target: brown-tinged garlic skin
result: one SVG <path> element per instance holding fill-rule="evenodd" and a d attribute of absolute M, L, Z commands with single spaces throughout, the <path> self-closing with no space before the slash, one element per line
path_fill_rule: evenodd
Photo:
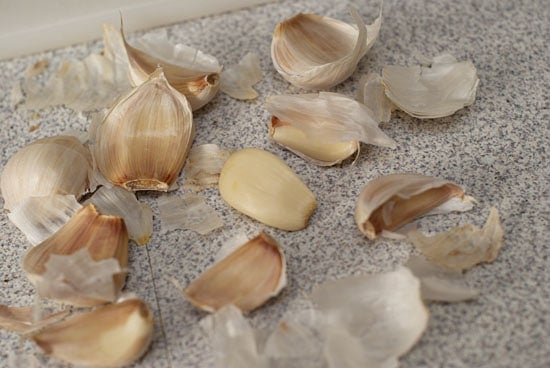
<path fill-rule="evenodd" d="M 92 150 L 97 167 L 104 177 L 112 183 L 131 191 L 150 190 L 167 191 L 176 180 L 183 166 L 194 137 L 194 126 L 191 108 L 185 97 L 171 87 L 163 74 L 163 70 L 159 67 L 147 81 L 133 90 L 112 107 L 95 131 Z"/>
<path fill-rule="evenodd" d="M 23 200 L 29 197 L 46 196 L 53 194 L 71 194 L 78 198 L 89 189 L 89 178 L 92 168 L 92 159 L 89 151 L 76 137 L 63 135 L 40 139 L 33 142 L 23 148 L 10 158 L 5 167 L 0 178 L 0 186 L 4 200 L 4 208 L 10 210 Z"/>

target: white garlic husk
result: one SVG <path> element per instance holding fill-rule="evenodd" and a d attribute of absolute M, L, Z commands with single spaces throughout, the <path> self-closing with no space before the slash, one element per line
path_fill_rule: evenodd
<path fill-rule="evenodd" d="M 113 184 L 132 191 L 149 190 L 167 191 L 175 182 L 183 166 L 194 137 L 194 126 L 191 108 L 184 96 L 170 86 L 163 73 L 163 69 L 159 67 L 146 82 L 137 87 L 112 107 L 100 124 L 94 128 L 91 148 L 95 163 L 103 176 Z"/>
<path fill-rule="evenodd" d="M 57 322 L 63 319 L 70 314 L 70 310 L 65 310 L 46 314 L 39 310 L 33 306 L 25 306 L 17 307 L 2 305 L 0 303 L 0 328 L 9 331 L 15 332 L 21 335 L 25 335 L 38 330 L 44 327 Z"/>
<path fill-rule="evenodd" d="M 278 24 L 275 29 L 271 46 L 271 56 L 275 69 L 289 82 L 298 87 L 306 89 L 326 89 L 336 85 L 347 79 L 355 70 L 359 61 L 373 45 L 378 36 L 381 24 L 381 13 L 372 25 L 366 26 L 356 10 L 352 8 L 351 12 L 355 25 L 350 24 L 331 18 L 314 14 L 299 14 Z"/>
<path fill-rule="evenodd" d="M 262 72 L 259 59 L 256 54 L 249 52 L 240 60 L 238 64 L 230 66 L 223 71 L 221 75 L 221 91 L 236 99 L 244 100 L 255 99 L 259 94 L 252 88 L 252 86 L 262 80 Z"/>
<path fill-rule="evenodd" d="M 33 142 L 23 148 L 10 158 L 5 167 L 0 178 L 0 186 L 4 200 L 4 208 L 10 210 L 29 197 L 38 196 L 46 196 L 56 194 L 72 194 L 78 198 L 89 189 L 89 176 L 92 170 L 92 161 L 90 153 L 77 138 L 70 136 L 56 136 L 40 139 Z"/>
<path fill-rule="evenodd" d="M 414 117 L 421 118 L 436 118 L 448 116 L 465 107 L 470 105 L 474 102 L 479 81 L 476 68 L 471 61 L 458 61 L 451 54 L 443 54 L 433 58 L 429 66 L 417 65 L 408 67 L 400 66 L 385 66 L 382 71 L 382 77 L 385 88 L 385 92 L 387 96 L 397 108 Z"/>
<path fill-rule="evenodd" d="M 374 72 L 362 76 L 360 79 L 357 92 L 357 100 L 365 105 L 373 112 L 373 116 L 377 122 L 389 122 L 392 110 L 394 108 L 392 103 L 387 97 L 385 93 L 385 88 L 383 84 L 382 79 L 379 74 Z"/>

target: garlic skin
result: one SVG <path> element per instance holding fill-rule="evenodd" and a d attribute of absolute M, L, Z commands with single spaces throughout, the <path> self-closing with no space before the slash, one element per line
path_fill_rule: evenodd
<path fill-rule="evenodd" d="M 463 189 L 447 180 L 416 174 L 390 174 L 369 181 L 362 190 L 356 202 L 355 215 L 356 223 L 360 231 L 370 239 L 374 239 L 383 232 L 391 232 L 410 222 L 414 219 L 428 213 L 435 208 L 449 201 L 455 202 L 455 198 L 461 199 L 457 205 L 449 208 L 449 210 L 463 211 L 471 209 L 473 198 L 465 195 Z"/>
<path fill-rule="evenodd" d="M 246 148 L 232 153 L 224 165 L 220 174 L 219 183 L 219 188 L 222 198 L 231 206 L 237 210 L 267 225 L 284 230 L 291 231 L 301 230 L 307 226 L 309 219 L 317 205 L 314 195 L 300 179 L 283 161 L 273 154 L 257 148 Z"/>
<path fill-rule="evenodd" d="M 251 87 L 262 79 L 262 72 L 259 59 L 256 54 L 249 52 L 241 59 L 237 65 L 230 66 L 221 73 L 221 91 L 236 99 L 245 100 L 249 100 L 257 98 L 260 95 Z"/>
<path fill-rule="evenodd" d="M 350 11 L 356 25 L 349 24 L 335 19 L 314 14 L 299 14 L 278 24 L 274 32 L 271 47 L 271 55 L 274 67 L 283 78 L 295 86 L 306 89 L 327 89 L 340 83 L 347 79 L 355 70 L 359 61 L 373 45 L 378 36 L 381 24 L 381 13 L 372 25 L 365 26 L 356 9 Z"/>
<path fill-rule="evenodd" d="M 176 180 L 183 166 L 194 137 L 194 125 L 191 109 L 185 97 L 171 87 L 165 77 L 162 69 L 158 68 L 146 82 L 137 87 L 110 109 L 102 123 L 94 129 L 92 151 L 96 165 L 105 178 L 113 184 L 132 191 L 147 190 L 167 191 Z"/>
<path fill-rule="evenodd" d="M 37 140 L 24 147 L 9 159 L 0 177 L 0 187 L 4 200 L 4 208 L 10 210 L 29 197 L 42 196 L 57 194 L 71 194 L 78 198 L 89 189 L 89 175 L 92 170 L 92 159 L 90 153 L 77 138 L 70 136 L 56 136 Z"/>
<path fill-rule="evenodd" d="M 48 325 L 58 322 L 70 314 L 70 310 L 65 310 L 49 314 L 45 316 L 39 316 L 40 311 L 35 310 L 35 306 L 11 307 L 0 304 L 0 328 L 17 333 L 21 335 L 27 334 L 40 329 Z"/>
<path fill-rule="evenodd" d="M 90 367 L 114 367 L 125 366 L 137 360 L 145 353 L 152 339 L 153 329 L 153 319 L 151 310 L 144 302 L 138 299 L 130 299 L 115 304 L 111 304 L 91 311 L 72 316 L 61 322 L 50 326 L 30 337 L 45 353 L 74 365 Z"/>
<path fill-rule="evenodd" d="M 382 79 L 378 73 L 370 73 L 362 76 L 359 82 L 357 93 L 357 101 L 361 102 L 371 110 L 376 121 L 379 122 L 388 122 L 390 121 L 393 105 L 387 97 L 385 93 L 385 88 L 383 84 Z"/>
<path fill-rule="evenodd" d="M 190 151 L 184 169 L 186 179 L 183 187 L 196 191 L 199 191 L 208 187 L 217 186 L 220 173 L 224 163 L 230 155 L 230 151 L 225 150 L 214 144 L 194 145 Z"/>

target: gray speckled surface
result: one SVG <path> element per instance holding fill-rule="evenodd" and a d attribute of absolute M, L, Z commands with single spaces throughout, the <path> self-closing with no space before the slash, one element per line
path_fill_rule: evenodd
<path fill-rule="evenodd" d="M 396 150 L 364 146 L 356 165 L 318 169 L 268 141 L 266 125 L 269 117 L 261 103 L 268 94 L 297 92 L 274 71 L 269 56 L 271 34 L 277 22 L 300 11 L 318 13 L 348 20 L 348 1 L 300 0 L 272 4 L 238 12 L 191 21 L 168 27 L 171 42 L 183 42 L 217 56 L 222 64 L 233 64 L 251 49 L 260 55 L 264 78 L 257 86 L 261 97 L 246 103 L 221 94 L 195 115 L 197 134 L 195 144 L 216 143 L 230 150 L 250 146 L 262 147 L 280 156 L 302 177 L 318 198 L 319 205 L 307 230 L 291 233 L 266 229 L 281 242 L 288 259 L 288 287 L 275 299 L 249 316 L 255 327 L 273 326 L 286 310 L 305 298 L 315 284 L 334 277 L 387 270 L 405 261 L 413 248 L 405 242 L 385 240 L 370 242 L 360 236 L 353 219 L 354 201 L 364 183 L 376 176 L 399 171 L 411 171 L 446 178 L 464 186 L 479 202 L 471 212 L 423 219 L 420 226 L 437 232 L 462 223 L 483 224 L 491 205 L 500 209 L 505 236 L 502 252 L 493 264 L 479 265 L 466 274 L 467 281 L 482 292 L 480 298 L 468 303 L 431 305 L 429 327 L 416 347 L 400 361 L 402 367 L 544 367 L 550 366 L 550 311 L 548 154 L 550 113 L 547 93 L 550 87 L 548 42 L 550 7 L 547 1 L 486 0 L 453 1 L 449 0 L 386 1 L 380 38 L 350 79 L 332 90 L 353 96 L 361 73 L 380 69 L 384 64 L 413 64 L 415 52 L 429 56 L 448 50 L 460 59 L 471 59 L 476 66 L 481 81 L 475 104 L 448 118 L 421 121 L 398 112 L 381 128 L 399 144 Z M 220 245 L 237 227 L 253 233 L 264 227 L 225 206 L 216 190 L 206 190 L 207 200 L 221 215 L 227 227 L 204 236 L 188 231 L 163 232 L 155 216 L 155 231 L 147 248 L 131 247 L 131 270 L 126 289 L 140 294 L 153 308 L 157 322 L 152 348 L 136 367 L 211 367 L 212 354 L 196 323 L 205 315 L 183 300 L 167 278 L 176 277 L 184 286 L 211 264 Z M 46 57 L 52 70 L 64 59 L 81 58 L 102 48 L 99 41 L 0 63 L 0 149 L 3 166 L 8 158 L 30 141 L 71 129 L 86 129 L 87 116 L 59 107 L 42 110 L 37 114 L 10 106 L 11 87 L 29 65 Z M 32 304 L 32 290 L 18 266 L 28 244 L 4 213 L 0 217 L 0 303 L 12 305 Z M 16 335 L 0 330 L 0 367 L 7 366 L 10 353 L 22 356 L 34 350 L 30 342 L 21 342 Z M 355 3 L 367 21 L 372 21 L 378 5 L 373 1 Z M 141 194 L 139 198 L 151 203 L 157 216 L 156 194 Z M 56 362 L 37 355 L 43 365 L 58 366 Z M 29 126 L 39 123 L 41 128 L 29 133 Z"/>

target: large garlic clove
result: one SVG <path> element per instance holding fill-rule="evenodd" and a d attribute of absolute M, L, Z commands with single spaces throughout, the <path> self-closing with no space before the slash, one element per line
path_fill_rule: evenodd
<path fill-rule="evenodd" d="M 286 284 L 286 264 L 283 252 L 275 240 L 263 232 L 257 236 L 239 247 L 208 269 L 187 287 L 185 294 L 191 303 L 200 308 L 210 312 L 215 311 L 228 304 L 234 304 L 243 311 L 249 311 L 258 307 L 270 298 L 278 294 Z"/>
<path fill-rule="evenodd" d="M 388 122 L 390 119 L 393 105 L 387 97 L 385 93 L 385 88 L 383 84 L 382 79 L 378 73 L 370 73 L 362 76 L 360 80 L 357 93 L 357 100 L 365 105 L 373 112 L 373 116 L 377 122 Z"/>
<path fill-rule="evenodd" d="M 78 280 L 67 276 L 73 268 L 71 264 L 67 264 L 67 270 L 60 270 L 61 265 L 56 266 L 54 271 L 66 275 L 52 279 L 47 278 L 47 265 L 52 255 L 72 255 L 83 249 L 87 250 L 92 260 L 97 262 L 112 259 L 117 261 L 120 269 L 124 269 L 128 263 L 128 236 L 126 228 L 122 219 L 117 217 L 100 215 L 93 205 L 88 205 L 76 212 L 67 223 L 63 226 L 52 236 L 28 251 L 23 260 L 22 267 L 32 283 L 40 287 L 38 292 L 43 291 L 47 294 L 42 297 L 51 297 L 74 305 L 85 306 L 101 304 L 114 299 L 125 283 L 125 273 L 123 272 L 112 276 L 112 285 L 108 285 L 104 292 L 91 289 L 91 295 L 79 289 Z M 65 290 L 76 289 L 75 293 L 68 293 L 51 295 L 46 290 Z M 69 287 L 55 287 L 55 283 L 71 285 Z M 101 276 L 89 274 L 88 279 Z M 103 267 L 98 270 L 103 273 Z M 87 282 L 85 277 L 82 282 Z M 93 265 L 89 265 L 92 270 Z"/>
<path fill-rule="evenodd" d="M 88 188 L 89 182 L 88 178 L 92 168 L 92 161 L 90 153 L 77 138 L 70 136 L 56 136 L 40 139 L 33 142 L 23 148 L 10 158 L 5 167 L 0 178 L 0 186 L 4 200 L 4 208 L 10 210 L 28 197 L 45 196 L 56 194 L 71 194 L 79 198 Z"/>
<path fill-rule="evenodd" d="M 152 74 L 148 80 L 119 101 L 107 114 L 103 122 L 96 127 L 92 138 L 93 142 L 92 151 L 97 166 L 104 177 L 114 184 L 133 191 L 144 190 L 154 190 L 167 191 L 176 180 L 182 168 L 194 137 L 194 125 L 191 109 L 185 97 L 171 87 L 168 83 L 160 67 Z"/>
<path fill-rule="evenodd" d="M 104 30 L 105 46 L 108 54 L 114 55 L 114 59 L 125 60 L 128 64 L 132 81 L 137 86 L 145 82 L 158 66 L 162 67 L 170 85 L 185 96 L 189 102 L 193 111 L 198 109 L 210 101 L 218 93 L 220 86 L 220 76 L 221 68 L 216 58 L 193 48 L 180 44 L 173 45 L 166 41 L 166 36 L 147 36 L 137 40 L 134 48 L 126 41 L 122 29 L 118 30 L 111 25 L 105 25 Z"/>
<path fill-rule="evenodd" d="M 274 33 L 271 46 L 271 55 L 275 69 L 289 82 L 298 87 L 306 89 L 326 89 L 338 84 L 348 78 L 355 70 L 359 61 L 372 46 L 378 35 L 381 23 L 381 14 L 372 25 L 366 27 L 356 10 L 352 9 L 351 14 L 355 22 L 355 26 L 335 19 L 314 14 L 299 14 L 278 24 Z"/>
<path fill-rule="evenodd" d="M 317 205 L 314 195 L 293 171 L 281 160 L 273 154 L 256 148 L 248 148 L 234 152 L 225 163 L 222 169 L 219 180 L 219 188 L 222 198 L 231 206 L 241 212 L 263 223 L 283 230 L 294 231 L 302 229 L 306 227 L 311 216 Z"/>
<path fill-rule="evenodd" d="M 468 269 L 479 263 L 486 262 L 493 262 L 497 256 L 503 244 L 503 231 L 500 224 L 498 210 L 495 208 L 491 208 L 490 214 L 483 228 L 468 224 L 460 227 L 456 227 L 446 232 L 440 233 L 432 237 L 426 237 L 418 231 L 414 230 L 407 234 L 409 238 L 420 252 L 430 261 L 451 270 L 463 270 Z"/>
<path fill-rule="evenodd" d="M 45 353 L 69 363 L 80 366 L 106 367 L 125 366 L 135 361 L 145 353 L 152 339 L 153 327 L 153 319 L 151 309 L 142 301 L 136 298 L 109 305 L 73 316 L 60 323 L 50 326 L 30 337 Z"/>
<path fill-rule="evenodd" d="M 445 203 L 451 201 L 457 205 L 448 207 L 448 211 L 465 211 L 471 209 L 473 198 L 465 195 L 463 189 L 456 185 L 445 180 L 417 174 L 390 174 L 370 181 L 362 190 L 356 203 L 355 214 L 356 223 L 362 233 L 370 239 L 376 238 L 380 233 L 397 229 L 416 218 L 426 214 Z"/>
<path fill-rule="evenodd" d="M 40 329 L 48 325 L 58 322 L 70 314 L 69 310 L 60 311 L 43 316 L 41 314 L 34 306 L 12 307 L 0 305 L 0 328 L 20 334 L 26 334 Z"/>
<path fill-rule="evenodd" d="M 409 67 L 397 66 L 387 66 L 382 69 L 382 76 L 386 95 L 397 107 L 413 117 L 422 118 L 437 118 L 452 115 L 458 110 L 474 102 L 479 81 L 475 66 L 469 61 L 458 62 L 452 55 L 444 54 L 433 58 L 430 66 L 413 66 Z"/>

